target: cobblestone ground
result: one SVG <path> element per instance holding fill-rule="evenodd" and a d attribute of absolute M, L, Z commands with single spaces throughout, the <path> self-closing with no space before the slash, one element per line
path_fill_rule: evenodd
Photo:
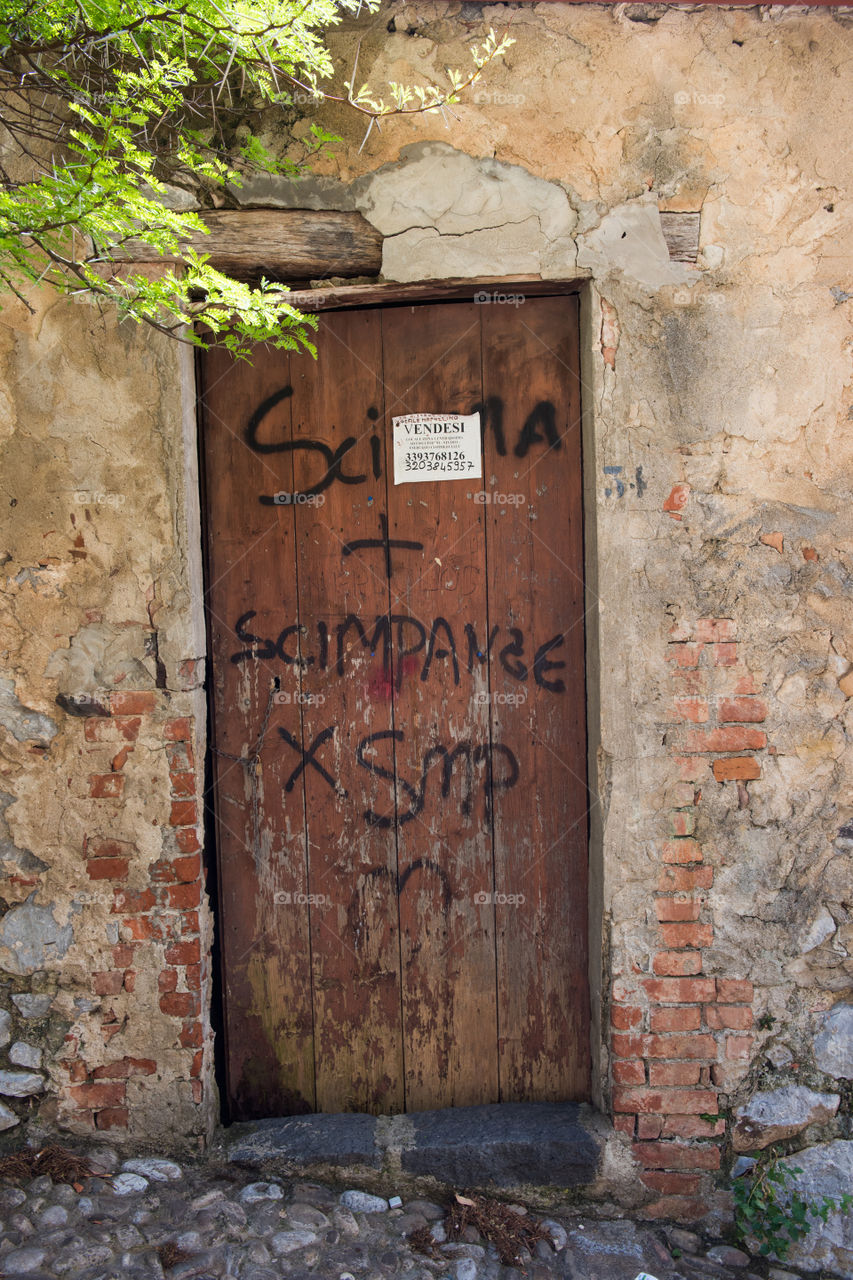
<path fill-rule="evenodd" d="M 502 1264 L 493 1245 L 466 1227 L 467 1240 L 448 1242 L 443 1225 L 445 1211 L 438 1203 L 411 1199 L 398 1206 L 366 1193 L 284 1178 L 264 1182 L 230 1165 L 145 1158 L 122 1159 L 110 1148 L 88 1152 L 90 1164 L 106 1176 L 87 1178 L 79 1187 L 53 1183 L 47 1176 L 0 1185 L 0 1276 L 81 1280 L 181 1280 L 228 1277 L 250 1280 L 308 1279 L 339 1280 L 507 1280 L 565 1278 L 573 1280 L 697 1280 L 759 1276 L 793 1280 L 794 1271 L 771 1268 L 726 1245 L 677 1228 L 638 1223 L 625 1219 L 595 1220 L 574 1211 L 543 1220 L 550 1237 L 512 1266 Z M 431 1258 L 412 1250 L 407 1237 L 422 1227 L 429 1227 L 439 1256 Z"/>

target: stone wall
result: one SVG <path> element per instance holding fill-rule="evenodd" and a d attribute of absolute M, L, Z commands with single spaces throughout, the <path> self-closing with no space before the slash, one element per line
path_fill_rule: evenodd
<path fill-rule="evenodd" d="M 260 180 L 234 196 L 247 205 L 358 209 L 384 234 L 384 279 L 522 276 L 585 280 L 583 351 L 591 715 L 595 1099 L 634 1150 L 653 1215 L 695 1216 L 712 1206 L 754 1094 L 765 1094 L 789 1144 L 817 1150 L 849 1137 L 852 814 L 849 743 L 853 686 L 850 572 L 853 381 L 850 362 L 850 146 L 845 123 L 853 24 L 848 10 L 422 4 L 389 6 L 364 23 L 358 78 L 405 81 L 467 61 L 467 45 L 510 20 L 516 45 L 453 113 L 388 121 L 364 141 L 364 121 L 330 106 L 321 115 L 346 143 L 320 176 L 302 183 Z M 194 481 L 181 453 L 187 392 L 176 351 L 141 333 L 122 333 L 84 308 L 58 304 L 29 321 L 3 311 L 3 381 L 9 406 L 4 489 L 17 500 L 6 566 L 10 632 L 0 713 L 8 833 L 0 960 L 10 996 L 44 995 L 39 1018 L 15 1023 L 13 1039 L 43 1049 L 32 1098 L 6 1098 L 10 1126 L 26 1113 L 74 1127 L 128 1124 L 127 1134 L 158 1138 L 167 1102 L 169 1129 L 190 1138 L 205 1133 L 215 1111 L 208 1018 L 210 921 L 199 901 L 196 810 L 204 726 L 198 683 L 197 577 Z M 692 215 L 700 237 L 695 263 L 670 258 L 660 215 Z M 348 63 L 354 29 L 335 32 L 331 46 Z M 271 115 L 264 124 L 273 146 L 291 122 Z M 790 1101 L 794 1085 L 839 1104 Z"/>

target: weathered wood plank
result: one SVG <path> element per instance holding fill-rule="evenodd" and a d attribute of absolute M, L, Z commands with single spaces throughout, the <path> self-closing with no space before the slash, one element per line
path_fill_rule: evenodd
<path fill-rule="evenodd" d="M 696 264 L 699 248 L 700 224 L 701 216 L 699 212 L 673 212 L 663 211 L 659 215 L 663 236 L 668 248 L 670 259 L 692 265 Z"/>
<path fill-rule="evenodd" d="M 296 614 L 294 524 L 293 507 L 261 505 L 258 495 L 292 488 L 292 458 L 289 452 L 258 452 L 249 427 L 254 411 L 290 381 L 288 355 L 266 351 L 253 368 L 218 349 L 210 352 L 203 365 L 202 422 L 206 485 L 207 605 L 214 676 L 212 728 L 223 971 L 227 1029 L 226 1050 L 229 1095 L 234 1119 L 315 1110 L 315 1095 L 308 908 L 301 899 L 307 884 L 304 800 L 301 788 L 287 794 L 286 785 L 295 763 L 279 732 L 300 736 L 299 707 L 275 701 L 275 683 L 282 669 L 275 656 L 282 615 Z M 255 436 L 262 444 L 291 437 L 290 401 L 282 399 L 264 417 Z M 232 757 L 248 758 L 256 751 L 254 763 L 240 763 Z"/>
<path fill-rule="evenodd" d="M 208 228 L 208 234 L 197 234 L 190 239 L 191 248 L 210 257 L 211 265 L 240 279 L 306 280 L 329 276 L 376 276 L 381 269 L 382 236 L 361 214 L 354 212 L 300 210 L 206 210 L 200 215 Z M 156 258 L 149 246 L 133 240 L 115 252 L 116 259 L 143 262 L 169 260 Z"/>
<path fill-rule="evenodd" d="M 484 646 L 487 620 L 482 508 L 467 497 L 480 483 L 465 479 L 395 485 L 389 475 L 389 532 L 393 538 L 422 543 L 423 552 L 394 551 L 391 589 L 393 613 L 409 619 L 395 652 L 394 724 L 396 733 L 397 819 L 407 1110 L 486 1103 L 497 1099 L 497 1035 L 493 912 L 480 906 L 477 895 L 490 895 L 493 887 L 491 835 L 486 784 L 490 762 L 487 706 L 475 697 L 482 677 L 466 670 L 465 625 L 469 623 Z M 382 315 L 387 424 L 395 415 L 430 412 L 468 412 L 481 394 L 478 306 L 464 303 L 398 309 Z"/>
<path fill-rule="evenodd" d="M 394 828 L 366 824 L 365 812 L 385 809 L 388 785 L 359 763 L 359 746 L 372 734 L 391 732 L 390 653 L 382 639 L 389 610 L 389 585 L 378 553 L 344 554 L 349 541 L 376 537 L 379 508 L 384 509 L 384 476 L 375 478 L 371 442 L 382 407 L 380 312 L 342 313 L 324 317 L 317 335 L 318 360 L 292 356 L 294 443 L 307 445 L 321 440 L 331 450 L 342 449 L 344 473 L 364 477 L 359 484 L 331 483 L 317 495 L 309 492 L 323 481 L 327 461 L 308 446 L 295 453 L 295 490 L 309 499 L 295 503 L 301 670 L 294 663 L 283 674 L 283 687 L 301 698 L 303 744 L 325 771 L 307 765 L 300 779 L 306 794 L 317 1097 L 319 1111 L 400 1112 L 404 1105 L 396 848 Z M 384 472 L 382 438 L 376 435 Z M 289 651 L 297 653 L 296 636 L 289 643 Z"/>
<path fill-rule="evenodd" d="M 490 665 L 492 739 L 510 746 L 517 757 L 521 783 L 513 788 L 493 788 L 500 1092 L 502 1101 L 582 1099 L 588 1097 L 587 892 L 583 589 L 577 303 L 575 298 L 546 298 L 516 313 L 508 306 L 483 308 L 484 385 L 490 410 L 485 449 L 489 623 L 514 642 L 494 650 Z"/>

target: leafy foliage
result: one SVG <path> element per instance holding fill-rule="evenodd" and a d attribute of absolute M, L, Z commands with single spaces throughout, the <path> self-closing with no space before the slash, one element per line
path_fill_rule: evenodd
<path fill-rule="evenodd" d="M 0 0 L 0 195 L 0 283 L 23 299 L 28 282 L 46 281 L 65 293 L 84 293 L 117 305 L 120 314 L 199 345 L 206 345 L 193 321 L 244 356 L 256 341 L 311 348 L 309 332 L 315 321 L 288 304 L 284 287 L 263 281 L 256 288 L 226 276 L 188 246 L 188 238 L 206 232 L 198 213 L 170 207 L 164 199 L 169 187 L 209 200 L 253 170 L 295 175 L 320 152 L 340 141 L 316 124 L 299 140 L 297 156 L 274 157 L 251 128 L 252 114 L 269 107 L 291 107 L 295 96 L 344 101 L 373 121 L 388 114 L 444 110 L 512 42 L 490 35 L 474 49 L 471 73 L 447 70 L 448 88 L 391 86 L 391 101 L 374 97 L 368 86 L 353 90 L 357 62 L 343 96 L 322 89 L 335 72 L 325 41 L 326 30 L 362 9 L 375 12 L 377 0 Z M 141 269 L 116 264 L 133 257 L 170 259 L 170 265 L 154 279 Z"/>
<path fill-rule="evenodd" d="M 825 1194 L 820 1201 L 805 1200 L 795 1188 L 795 1175 L 803 1172 L 800 1167 L 781 1162 L 777 1148 L 770 1148 L 756 1162 L 747 1173 L 736 1179 L 733 1186 L 736 1231 L 742 1241 L 758 1240 L 761 1255 L 773 1255 L 782 1261 L 786 1259 L 792 1245 L 807 1236 L 817 1219 L 826 1224 L 830 1213 L 839 1210 L 846 1213 L 853 1205 L 853 1196 L 845 1193 L 838 1200 Z"/>

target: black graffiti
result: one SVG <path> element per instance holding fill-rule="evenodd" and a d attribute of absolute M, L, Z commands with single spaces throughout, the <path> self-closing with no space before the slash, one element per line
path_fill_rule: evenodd
<path fill-rule="evenodd" d="M 393 669 L 393 686 L 399 691 L 408 668 L 405 660 L 422 654 L 419 681 L 428 682 L 434 668 L 459 687 L 463 668 L 471 674 L 491 661 L 501 628 L 495 624 L 480 641 L 475 623 L 467 622 L 463 627 L 467 649 L 461 658 L 452 624 L 445 618 L 437 615 L 428 626 L 410 615 L 394 614 L 378 615 L 367 625 L 357 614 L 348 614 L 333 628 L 321 619 L 312 630 L 303 625 L 289 624 L 280 631 L 276 639 L 261 637 L 246 630 L 258 613 L 250 609 L 238 618 L 233 629 L 243 647 L 230 655 L 231 663 L 239 664 L 248 661 L 277 661 L 304 669 L 313 666 L 322 671 L 332 670 L 339 678 L 347 674 L 347 660 L 358 645 L 373 657 L 379 652 L 383 670 L 389 677 Z M 567 634 L 561 631 L 534 649 L 521 627 L 509 627 L 509 640 L 497 649 L 497 661 L 503 671 L 519 682 L 527 681 L 532 673 L 535 684 L 551 693 L 565 693 L 565 679 L 549 674 L 566 668 L 565 660 L 550 656 L 563 646 Z M 292 652 L 287 645 L 297 635 L 309 640 L 316 633 L 316 652 Z"/>
<path fill-rule="evenodd" d="M 495 743 L 475 744 L 468 740 L 458 742 L 450 749 L 441 744 L 427 748 L 422 759 L 420 777 L 415 785 L 395 771 L 365 756 L 381 742 L 404 743 L 405 736 L 402 730 L 383 730 L 364 737 L 356 749 L 356 761 L 370 773 L 396 786 L 408 798 L 409 808 L 403 812 L 380 814 L 371 808 L 365 809 L 364 818 L 368 826 L 387 829 L 393 826 L 402 826 L 418 817 L 424 810 L 428 777 L 436 764 L 441 763 L 440 795 L 442 800 L 449 799 L 455 763 L 460 759 L 464 764 L 460 809 L 463 816 L 470 816 L 474 804 L 475 776 L 478 766 L 484 766 L 482 783 L 486 809 L 486 821 L 490 820 L 494 792 L 515 787 L 520 775 L 518 760 L 508 745 Z M 496 755 L 505 759 L 507 770 L 502 775 L 495 772 L 494 763 Z"/>
<path fill-rule="evenodd" d="M 306 750 L 303 743 L 301 743 L 286 730 L 279 726 L 278 731 L 282 739 L 300 755 L 300 762 L 294 769 L 285 783 L 284 790 L 289 793 L 302 773 L 306 771 L 310 764 L 318 773 L 341 798 L 347 798 L 347 790 L 315 759 L 315 755 L 320 746 L 334 736 L 336 726 L 330 726 L 316 735 L 310 747 Z"/>
<path fill-rule="evenodd" d="M 335 448 L 319 436 L 261 441 L 257 437 L 265 418 L 277 406 L 293 396 L 293 388 L 287 385 L 268 396 L 251 415 L 243 435 L 249 447 L 258 454 L 295 454 L 299 452 L 321 454 L 326 470 L 314 484 L 293 494 L 294 500 L 322 493 L 336 481 L 346 485 L 359 485 L 368 481 L 367 472 L 344 472 L 342 463 L 358 444 L 362 433 L 348 436 Z M 534 445 L 543 445 L 545 452 L 562 449 L 562 440 L 557 420 L 557 410 L 552 401 L 543 399 L 537 402 L 524 419 L 512 450 L 515 457 L 525 458 Z M 502 397 L 489 396 L 472 404 L 468 413 L 480 413 L 482 442 L 485 450 L 487 435 L 492 434 L 496 454 L 504 458 L 508 453 L 505 407 Z M 371 472 L 374 480 L 382 478 L 382 442 L 379 435 L 372 431 L 369 438 Z M 379 410 L 372 404 L 365 413 L 370 422 L 377 422 L 380 416 Z M 265 505 L 276 505 L 275 495 L 259 495 L 259 501 Z"/>
<path fill-rule="evenodd" d="M 366 549 L 380 549 L 384 551 L 386 575 L 389 580 L 392 574 L 391 552 L 392 548 L 406 550 L 423 551 L 423 543 L 413 540 L 393 539 L 389 537 L 388 520 L 385 514 L 381 513 L 379 517 L 381 538 L 377 539 L 358 539 L 344 544 L 342 548 L 342 556 L 347 557 L 357 550 Z"/>

